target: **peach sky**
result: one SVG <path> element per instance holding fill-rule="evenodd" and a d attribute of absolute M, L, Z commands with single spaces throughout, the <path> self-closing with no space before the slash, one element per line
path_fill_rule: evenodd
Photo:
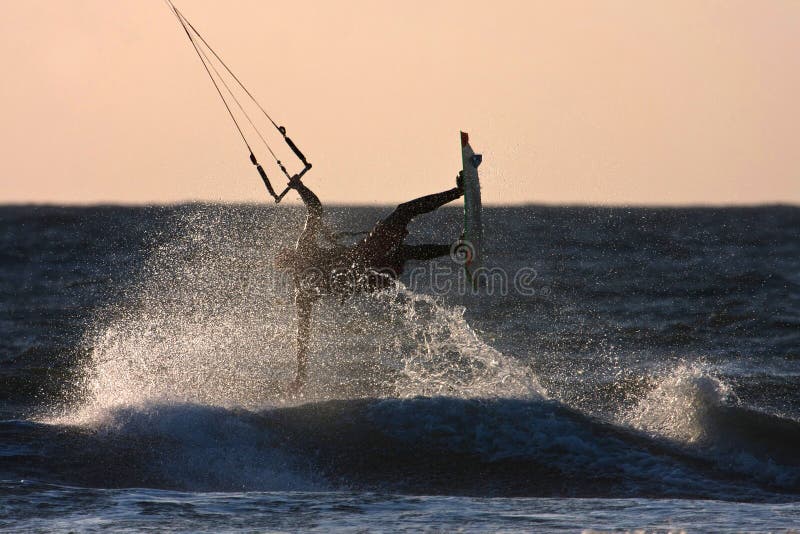
<path fill-rule="evenodd" d="M 450 187 L 460 164 L 458 130 L 469 130 L 475 149 L 484 153 L 483 182 L 485 200 L 492 203 L 713 204 L 800 203 L 800 104 L 800 1 L 738 1 L 349 1 L 175 0 L 178 5 L 315 164 L 306 181 L 325 201 L 341 203 L 390 203 Z M 0 0 L 1 113 L 0 202 L 97 203 L 163 203 L 187 200 L 268 201 L 243 145 L 179 25 L 161 0 Z"/>

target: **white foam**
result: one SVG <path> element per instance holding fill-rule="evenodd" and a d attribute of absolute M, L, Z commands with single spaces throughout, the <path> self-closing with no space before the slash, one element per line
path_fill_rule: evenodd
<path fill-rule="evenodd" d="M 731 394 L 730 388 L 723 382 L 714 376 L 707 367 L 700 363 L 681 365 L 659 380 L 656 386 L 632 408 L 622 414 L 622 420 L 629 425 L 652 434 L 687 443 L 697 443 L 708 438 L 707 432 L 712 426 L 708 419 L 713 409 L 722 405 Z"/>

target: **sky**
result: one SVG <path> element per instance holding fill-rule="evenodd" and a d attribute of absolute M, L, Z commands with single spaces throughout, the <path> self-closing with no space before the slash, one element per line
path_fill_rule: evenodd
<path fill-rule="evenodd" d="M 800 30 L 800 1 L 606 0 L 601 1 L 461 0 L 354 1 L 174 0 L 178 6 L 315 165 L 304 180 L 325 202 L 387 204 L 451 187 L 460 166 L 459 130 L 469 131 L 474 148 L 485 156 L 481 170 L 484 201 L 493 204 L 531 203 L 641 205 L 800 203 Z M 0 118 L 0 203 L 171 203 L 185 201 L 270 202 L 243 144 L 181 28 L 162 0 L 0 0 Z M 283 184 L 264 149 L 253 143 L 277 187 Z M 274 131 L 263 129 L 276 149 L 286 151 Z"/>

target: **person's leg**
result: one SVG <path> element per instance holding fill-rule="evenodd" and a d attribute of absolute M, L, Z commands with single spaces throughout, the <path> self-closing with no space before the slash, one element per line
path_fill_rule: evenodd
<path fill-rule="evenodd" d="M 424 244 L 420 245 L 403 245 L 400 250 L 403 261 L 412 260 L 417 260 L 422 261 L 431 260 L 439 257 L 448 256 L 451 250 L 451 245 L 429 244 Z"/>
<path fill-rule="evenodd" d="M 293 394 L 299 392 L 304 385 L 307 377 L 308 355 L 308 351 L 311 332 L 312 298 L 302 293 L 303 289 L 299 289 L 296 296 L 297 318 L 297 369 L 295 379 L 288 385 L 288 392 Z"/>
<path fill-rule="evenodd" d="M 383 223 L 389 225 L 400 225 L 405 226 L 415 217 L 422 214 L 431 212 L 444 205 L 454 200 L 463 196 L 463 190 L 458 187 L 442 192 L 424 196 L 398 205 L 394 212 L 384 219 Z"/>
<path fill-rule="evenodd" d="M 421 197 L 399 205 L 389 216 L 379 222 L 368 235 L 357 247 L 358 251 L 356 255 L 366 259 L 381 259 L 383 255 L 400 246 L 408 233 L 407 226 L 413 218 L 419 215 L 433 211 L 441 206 L 458 198 L 463 195 L 463 189 L 457 187 L 446 191 Z"/>

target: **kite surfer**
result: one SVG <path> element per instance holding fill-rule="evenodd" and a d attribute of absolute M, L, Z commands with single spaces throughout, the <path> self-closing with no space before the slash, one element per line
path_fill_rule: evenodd
<path fill-rule="evenodd" d="M 276 262 L 279 267 L 291 270 L 293 277 L 294 294 L 297 311 L 297 372 L 288 390 L 295 392 L 301 388 L 307 378 L 308 349 L 311 327 L 313 302 L 326 294 L 344 295 L 360 290 L 370 290 L 382 288 L 399 276 L 408 260 L 430 260 L 450 254 L 451 244 L 430 244 L 408 245 L 403 242 L 408 234 L 407 226 L 416 216 L 431 212 L 465 194 L 460 173 L 455 188 L 422 197 L 401 204 L 387 217 L 379 221 L 363 239 L 351 246 L 342 246 L 335 243 L 336 235 L 323 223 L 323 207 L 318 197 L 298 178 L 290 179 L 289 187 L 298 192 L 307 210 L 305 225 L 294 248 L 285 247 L 279 251 Z M 320 245 L 321 238 L 333 243 L 332 247 Z"/>

